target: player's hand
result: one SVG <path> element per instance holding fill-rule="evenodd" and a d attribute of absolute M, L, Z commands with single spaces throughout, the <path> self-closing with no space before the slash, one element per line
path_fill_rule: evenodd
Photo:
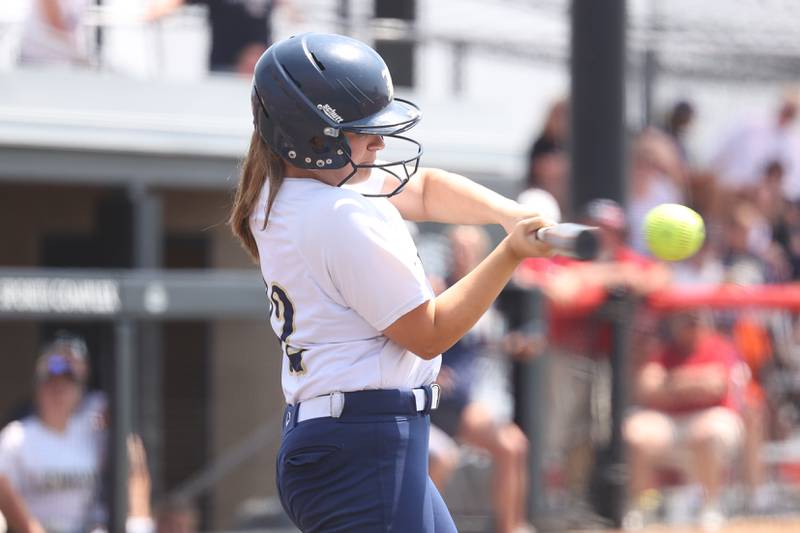
<path fill-rule="evenodd" d="M 518 221 L 510 233 L 503 242 L 518 261 L 528 257 L 535 257 L 550 256 L 553 252 L 552 248 L 544 242 L 537 239 L 535 233 L 539 228 L 553 226 L 553 222 L 544 219 L 540 217 L 532 217 Z"/>
<path fill-rule="evenodd" d="M 138 435 L 133 434 L 128 436 L 127 441 L 129 468 L 128 493 L 129 504 L 129 515 L 133 517 L 151 517 L 150 505 L 151 489 L 151 482 L 146 453 L 142 440 Z"/>
<path fill-rule="evenodd" d="M 35 519 L 33 519 L 29 522 L 27 532 L 29 533 L 47 533 L 43 526 Z"/>

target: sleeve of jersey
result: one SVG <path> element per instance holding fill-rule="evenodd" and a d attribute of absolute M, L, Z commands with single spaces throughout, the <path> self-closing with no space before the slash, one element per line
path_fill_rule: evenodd
<path fill-rule="evenodd" d="M 23 429 L 22 425 L 18 420 L 7 425 L 0 433 L 0 475 L 7 478 L 12 487 L 20 488 L 20 476 L 18 470 L 19 453 L 23 438 Z"/>
<path fill-rule="evenodd" d="M 402 246 L 387 223 L 370 215 L 357 205 L 340 206 L 327 229 L 327 238 L 324 247 L 325 262 L 332 281 L 346 303 L 378 331 L 383 331 L 400 317 L 433 297 L 418 258 Z"/>

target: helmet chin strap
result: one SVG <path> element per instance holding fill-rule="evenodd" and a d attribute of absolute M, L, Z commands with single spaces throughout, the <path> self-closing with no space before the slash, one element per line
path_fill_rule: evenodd
<path fill-rule="evenodd" d="M 372 194 L 362 194 L 366 197 L 391 197 L 401 192 L 413 175 L 417 172 L 419 165 L 419 160 L 423 152 L 422 146 L 419 142 L 407 137 L 396 135 L 385 135 L 385 136 L 405 141 L 416 145 L 417 149 L 416 155 L 408 159 L 378 164 L 367 164 L 361 165 L 356 163 L 351 159 L 349 147 L 344 153 L 348 163 L 352 169 L 350 173 L 338 183 L 337 187 L 343 186 L 361 169 L 369 168 L 370 169 L 377 168 L 381 169 L 391 175 L 398 181 L 398 185 L 395 189 L 388 193 Z M 405 175 L 405 179 L 389 167 L 402 166 Z M 409 165 L 413 165 L 410 170 Z"/>
<path fill-rule="evenodd" d="M 336 185 L 337 187 L 341 187 L 347 183 L 358 171 L 361 167 L 355 164 L 352 160 L 348 153 L 347 158 L 347 164 L 351 165 L 352 171 Z"/>

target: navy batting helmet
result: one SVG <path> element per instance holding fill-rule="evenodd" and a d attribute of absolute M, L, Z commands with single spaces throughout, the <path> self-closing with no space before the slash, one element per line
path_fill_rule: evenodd
<path fill-rule="evenodd" d="M 415 125 L 421 118 L 421 112 L 415 104 L 395 97 L 390 73 L 383 59 L 371 48 L 358 40 L 335 34 L 306 33 L 277 42 L 264 52 L 255 67 L 252 94 L 254 125 L 263 141 L 279 155 L 295 166 L 306 169 L 336 169 L 351 165 L 353 171 L 338 185 L 342 185 L 361 168 L 382 168 L 399 180 L 398 186 L 389 196 L 400 191 L 417 169 L 422 148 L 418 141 L 399 135 Z M 379 135 L 401 139 L 416 145 L 416 155 L 407 159 L 388 163 L 357 164 L 350 158 L 351 150 L 343 132 Z M 390 167 L 403 167 L 403 177 Z"/>

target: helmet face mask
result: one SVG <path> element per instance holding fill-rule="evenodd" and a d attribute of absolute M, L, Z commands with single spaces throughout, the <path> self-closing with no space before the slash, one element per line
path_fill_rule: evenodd
<path fill-rule="evenodd" d="M 413 139 L 402 135 L 393 134 L 391 135 L 381 135 L 381 137 L 389 137 L 403 142 L 412 144 L 415 148 L 415 152 L 412 156 L 402 159 L 396 161 L 366 164 L 359 164 L 352 160 L 350 147 L 345 136 L 343 135 L 343 143 L 345 147 L 343 150 L 347 162 L 345 166 L 349 164 L 352 170 L 336 186 L 342 186 L 346 183 L 361 169 L 369 168 L 370 169 L 375 168 L 380 169 L 394 178 L 397 182 L 396 187 L 388 193 L 379 193 L 373 194 L 361 193 L 365 196 L 370 197 L 390 197 L 401 192 L 408 182 L 418 169 L 419 165 L 419 160 L 423 152 L 421 144 L 417 141 Z M 380 135 L 373 133 L 356 133 L 363 135 Z"/>
<path fill-rule="evenodd" d="M 308 33 L 280 41 L 268 49 L 258 61 L 254 75 L 252 97 L 254 124 L 262 140 L 290 164 L 301 169 L 328 170 L 350 166 L 352 170 L 338 185 L 343 185 L 362 168 L 380 168 L 398 180 L 398 186 L 392 193 L 368 196 L 390 196 L 399 192 L 417 170 L 422 148 L 420 143 L 401 134 L 415 125 L 422 118 L 419 108 L 411 102 L 394 97 L 390 73 L 378 54 L 364 43 L 344 36 Z M 402 160 L 385 163 L 359 164 L 351 159 L 351 151 L 344 132 L 365 135 L 378 135 L 412 143 L 416 154 Z M 403 166 L 402 172 L 393 167 Z"/>

